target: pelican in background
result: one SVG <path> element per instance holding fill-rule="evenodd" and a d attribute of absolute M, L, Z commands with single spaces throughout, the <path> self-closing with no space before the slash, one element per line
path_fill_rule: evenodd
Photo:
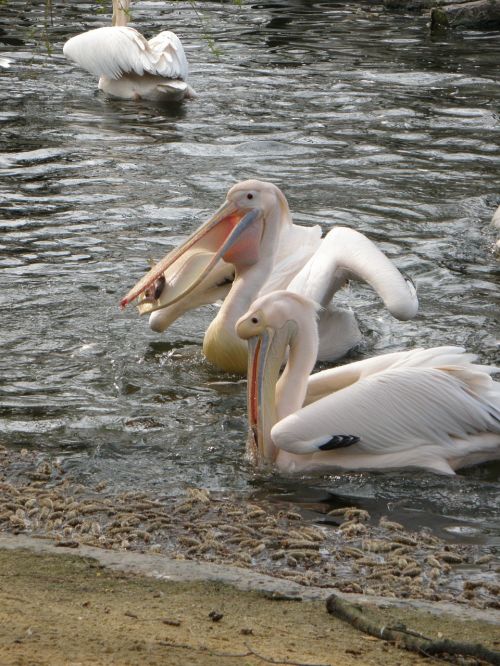
<path fill-rule="evenodd" d="M 174 32 L 164 30 L 148 41 L 135 29 L 128 27 L 130 0 L 113 0 L 112 27 L 97 28 L 78 35 L 68 40 L 63 47 L 63 52 L 66 57 L 94 75 L 99 76 L 98 88 L 111 96 L 126 99 L 159 101 L 166 102 L 179 102 L 185 98 L 195 97 L 195 93 L 187 83 L 188 65 L 184 50 L 180 40 Z"/>
<path fill-rule="evenodd" d="M 489 376 L 500 369 L 474 364 L 475 357 L 458 347 L 440 347 L 391 353 L 309 375 L 316 361 L 318 345 L 317 304 L 301 296 L 282 290 L 258 298 L 236 324 L 237 334 L 249 344 L 248 382 L 249 452 L 258 463 L 273 463 L 281 470 L 302 472 L 341 468 L 351 470 L 417 467 L 452 475 L 458 468 L 500 458 L 500 385 Z M 287 357 L 286 367 L 279 378 L 280 367 Z"/>
<path fill-rule="evenodd" d="M 140 312 L 153 312 L 152 319 L 161 322 L 155 330 L 160 330 L 183 312 L 215 296 L 227 295 L 220 309 L 205 333 L 203 350 L 208 360 L 222 370 L 244 374 L 247 367 L 247 345 L 235 334 L 235 323 L 260 293 L 285 288 L 312 298 L 325 306 L 320 319 L 321 339 L 320 360 L 331 360 L 342 356 L 360 340 L 360 334 L 353 313 L 329 305 L 333 295 L 351 278 L 363 279 L 377 292 L 393 315 L 403 320 L 413 317 L 419 308 L 414 286 L 405 279 L 388 258 L 364 235 L 346 227 L 335 227 L 321 242 L 319 228 L 308 229 L 292 224 L 288 204 L 284 195 L 274 184 L 249 179 L 230 188 L 225 202 L 214 215 L 182 244 L 161 260 L 137 283 L 121 301 L 122 308 L 139 297 Z"/>

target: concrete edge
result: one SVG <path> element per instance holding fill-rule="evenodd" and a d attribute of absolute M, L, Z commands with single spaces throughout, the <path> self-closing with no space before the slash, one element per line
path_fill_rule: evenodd
<path fill-rule="evenodd" d="M 392 607 L 432 613 L 437 615 L 446 614 L 458 617 L 463 620 L 483 621 L 500 626 L 500 612 L 492 609 L 479 609 L 449 602 L 438 602 L 343 593 L 334 588 L 306 587 L 294 582 L 230 565 L 206 563 L 189 560 L 176 560 L 162 554 L 151 554 L 126 551 L 112 551 L 84 545 L 74 548 L 57 546 L 56 541 L 31 537 L 26 535 L 16 535 L 0 534 L 0 549 L 9 550 L 26 550 L 36 553 L 51 555 L 69 555 L 94 559 L 100 564 L 111 570 L 134 574 L 159 580 L 180 582 L 207 581 L 223 583 L 244 591 L 261 592 L 278 598 L 302 601 L 324 600 L 332 593 L 357 603 L 388 608 Z"/>

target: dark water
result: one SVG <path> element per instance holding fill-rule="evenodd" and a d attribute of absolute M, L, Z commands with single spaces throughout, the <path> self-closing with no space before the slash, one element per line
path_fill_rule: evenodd
<path fill-rule="evenodd" d="M 315 510 L 347 501 L 419 525 L 443 529 L 450 539 L 498 542 L 500 465 L 488 464 L 451 479 L 425 473 L 343 474 L 302 479 L 257 475 L 243 458 L 246 433 L 245 384 L 212 369 L 200 354 L 203 332 L 214 313 L 213 307 L 190 313 L 159 337 L 132 308 L 120 314 L 118 300 L 145 270 L 149 256 L 159 258 L 220 205 L 230 184 L 250 176 L 273 181 L 284 189 L 297 222 L 304 224 L 346 224 L 369 234 L 417 283 L 422 308 L 417 319 L 405 324 L 392 319 L 366 286 L 355 287 L 341 297 L 357 310 L 366 335 L 359 357 L 423 344 L 459 343 L 478 353 L 483 361 L 499 362 L 500 300 L 500 264 L 492 257 L 493 230 L 487 225 L 500 198 L 500 121 L 499 32 L 466 32 L 432 41 L 421 16 L 384 14 L 371 5 L 295 2 L 248 4 L 134 2 L 133 23 L 148 36 L 161 29 L 174 29 L 184 41 L 191 68 L 190 82 L 200 97 L 176 110 L 107 99 L 97 91 L 95 78 L 63 59 L 62 43 L 77 32 L 109 23 L 109 15 L 99 15 L 94 4 L 53 2 L 52 23 L 43 3 L 12 1 L 0 5 L 0 54 L 13 60 L 11 67 L 0 71 L 1 170 L 0 305 L 0 442 L 8 447 L 36 449 L 58 459 L 86 483 L 110 478 L 116 490 L 131 487 L 174 493 L 187 484 L 288 499 Z"/>

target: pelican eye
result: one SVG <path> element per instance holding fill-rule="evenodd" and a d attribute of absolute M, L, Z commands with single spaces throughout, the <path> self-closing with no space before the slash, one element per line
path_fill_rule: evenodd
<path fill-rule="evenodd" d="M 247 195 L 247 199 L 251 200 L 252 198 L 253 200 L 254 195 L 252 193 L 248 193 Z"/>
<path fill-rule="evenodd" d="M 257 317 L 253 317 L 252 316 L 251 321 L 254 324 L 258 324 L 259 322 L 258 318 Z"/>

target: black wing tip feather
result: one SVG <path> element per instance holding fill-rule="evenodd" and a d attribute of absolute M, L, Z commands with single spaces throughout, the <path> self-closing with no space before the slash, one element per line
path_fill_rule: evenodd
<path fill-rule="evenodd" d="M 333 435 L 331 439 L 326 442 L 318 447 L 319 449 L 324 451 L 331 450 L 348 447 L 360 441 L 360 437 L 352 435 Z"/>

